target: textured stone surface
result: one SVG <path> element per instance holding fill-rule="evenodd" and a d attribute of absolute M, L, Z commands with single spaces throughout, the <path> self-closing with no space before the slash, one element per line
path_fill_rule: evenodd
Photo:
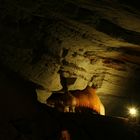
<path fill-rule="evenodd" d="M 140 130 L 139 127 L 130 125 L 127 119 L 122 119 L 104 116 L 100 116 L 90 113 L 61 113 L 41 103 L 37 102 L 35 93 L 34 84 L 28 81 L 24 81 L 21 77 L 18 77 L 16 73 L 9 71 L 3 67 L 0 67 L 0 140 L 60 140 L 59 138 L 62 130 L 66 130 L 70 133 L 71 139 L 81 140 L 82 139 L 90 140 L 93 139 L 97 140 L 101 139 L 100 136 L 101 132 L 104 137 L 112 140 L 114 136 L 120 139 L 134 140 L 135 138 L 139 139 Z M 110 129 L 113 134 L 115 135 L 110 135 Z M 105 124 L 108 123 L 108 125 Z"/>
<path fill-rule="evenodd" d="M 11 7 L 7 2 L 2 6 L 6 9 L 1 11 L 0 34 L 0 51 L 1 53 L 0 58 L 2 63 L 25 78 L 33 82 L 50 92 L 62 90 L 62 83 L 60 75 L 60 70 L 68 80 L 74 77 L 76 81 L 72 80 L 68 86 L 69 90 L 83 89 L 91 82 L 99 87 L 97 91 L 100 96 L 110 97 L 135 97 L 139 98 L 140 86 L 139 88 L 140 76 L 140 11 L 132 7 L 123 4 L 120 4 L 116 1 L 109 1 L 105 0 L 101 1 L 83 0 L 70 1 L 62 0 L 59 1 L 55 0 L 42 1 L 34 2 L 31 4 L 29 0 L 26 4 L 13 2 Z"/>
<path fill-rule="evenodd" d="M 43 90 L 39 89 L 36 89 L 37 96 L 37 100 L 41 102 L 42 103 L 46 104 L 46 99 L 48 99 L 52 94 L 52 92 L 50 91 L 45 90 L 41 89 Z"/>

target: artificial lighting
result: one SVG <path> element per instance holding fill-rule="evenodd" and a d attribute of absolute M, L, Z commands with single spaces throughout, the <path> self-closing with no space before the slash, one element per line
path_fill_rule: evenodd
<path fill-rule="evenodd" d="M 133 107 L 129 108 L 129 114 L 133 117 L 135 117 L 137 114 L 137 109 Z"/>

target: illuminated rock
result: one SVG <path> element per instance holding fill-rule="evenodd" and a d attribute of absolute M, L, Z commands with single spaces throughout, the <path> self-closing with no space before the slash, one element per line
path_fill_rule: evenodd
<path fill-rule="evenodd" d="M 94 111 L 102 115 L 105 115 L 105 109 L 102 103 L 96 93 L 96 90 L 93 88 L 88 86 L 83 90 L 77 90 L 72 92 L 66 93 L 62 93 L 64 94 L 58 95 L 61 93 L 58 93 L 49 97 L 47 101 L 47 105 L 54 107 L 60 111 L 65 112 L 81 112 L 85 109 L 83 108 L 91 109 L 91 111 Z"/>
<path fill-rule="evenodd" d="M 46 90 L 40 89 L 36 89 L 37 96 L 37 100 L 40 102 L 45 104 L 47 99 L 51 96 L 52 92 Z"/>
<path fill-rule="evenodd" d="M 2 63 L 13 71 L 18 73 L 24 78 L 42 87 L 50 92 L 59 92 L 63 87 L 59 71 L 65 73 L 67 79 L 76 78 L 76 80 L 71 84 L 67 85 L 69 90 L 76 90 L 80 89 L 83 90 L 88 84 L 90 82 L 98 86 L 97 93 L 104 98 L 104 102 L 109 102 L 106 104 L 116 105 L 108 98 L 114 98 L 117 105 L 123 103 L 125 107 L 123 99 L 119 104 L 116 100 L 121 98 L 122 99 L 132 97 L 139 101 L 140 96 L 139 95 L 140 89 L 139 85 L 140 79 L 140 25 L 139 10 L 129 5 L 125 5 L 123 1 L 121 5 L 117 0 L 111 1 L 104 0 L 100 1 L 84 0 L 73 0 L 69 1 L 65 0 L 48 0 L 44 2 L 44 0 L 38 0 L 39 3 L 34 2 L 28 5 L 21 3 L 13 2 L 12 6 L 9 6 L 8 0 L 7 0 L 3 6 L 0 21 L 0 59 Z M 42 97 L 44 101 L 44 93 Z"/>

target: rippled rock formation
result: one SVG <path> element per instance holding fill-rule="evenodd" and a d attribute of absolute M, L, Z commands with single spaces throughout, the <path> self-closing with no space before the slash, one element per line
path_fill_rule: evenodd
<path fill-rule="evenodd" d="M 140 11 L 132 6 L 120 3 L 116 0 L 112 1 L 103 0 L 99 1 L 87 0 L 88 1 L 80 0 L 60 0 L 59 2 L 56 0 L 39 0 L 36 2 L 14 2 L 0 4 L 2 12 L 0 14 L 0 51 L 1 53 L 0 58 L 1 62 L 15 72 L 16 72 L 26 79 L 30 80 L 38 86 L 37 92 L 40 102 L 44 103 L 51 94 L 51 92 L 56 92 L 63 89 L 63 77 L 65 77 L 65 82 L 67 82 L 68 90 L 76 90 L 78 89 L 83 90 L 87 85 L 92 84 L 97 85 L 98 89 L 97 92 L 101 97 L 105 105 L 107 106 L 111 104 L 120 104 L 118 108 L 123 108 L 122 101 L 125 103 L 132 98 L 139 99 L 140 86 L 139 88 L 140 77 Z M 114 97 L 119 100 L 113 101 Z"/>

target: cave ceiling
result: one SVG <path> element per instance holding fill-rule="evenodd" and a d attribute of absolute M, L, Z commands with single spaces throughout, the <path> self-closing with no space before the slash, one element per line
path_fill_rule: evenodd
<path fill-rule="evenodd" d="M 97 93 L 101 96 L 127 97 L 125 98 L 134 97 L 139 97 L 140 89 L 139 85 L 140 79 L 140 12 L 135 5 L 122 3 L 116 0 L 111 1 L 107 0 L 95 1 L 97 0 L 46 0 L 40 0 L 33 2 L 30 0 L 25 2 L 21 0 L 21 1 L 14 0 L 14 1 L 8 0 L 0 4 L 1 13 L 0 14 L 0 59 L 1 63 L 15 72 L 16 72 L 26 79 L 44 88 L 41 92 L 41 97 L 38 99 L 42 102 L 53 92 L 62 90 L 62 86 L 60 72 L 66 77 L 69 91 L 70 90 L 84 89 L 88 84 L 94 84 L 98 86 Z M 40 88 L 36 90 L 40 92 Z"/>

